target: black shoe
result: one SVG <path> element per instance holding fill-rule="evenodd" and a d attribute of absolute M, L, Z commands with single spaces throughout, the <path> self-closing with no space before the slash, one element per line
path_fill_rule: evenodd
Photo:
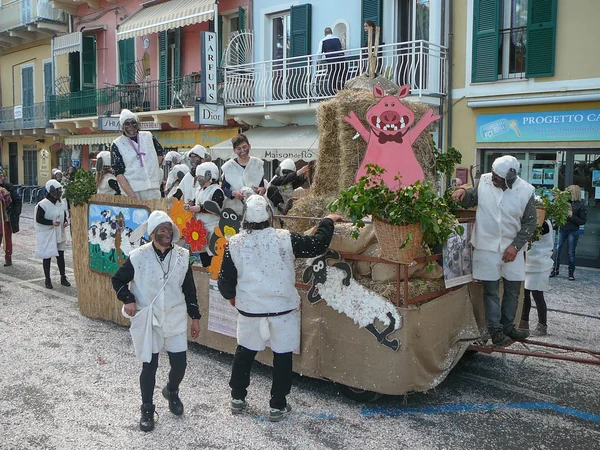
<path fill-rule="evenodd" d="M 529 330 L 520 330 L 516 328 L 512 328 L 506 335 L 510 338 L 516 341 L 520 341 L 524 340 L 530 336 L 530 334 Z"/>
<path fill-rule="evenodd" d="M 178 416 L 182 415 L 184 411 L 184 407 L 178 395 L 180 390 L 172 391 L 168 390 L 168 384 L 162 389 L 162 394 L 169 402 L 169 409 L 173 414 Z"/>
<path fill-rule="evenodd" d="M 51 280 L 50 281 L 49 279 L 45 281 L 45 287 L 48 289 L 53 289 L 53 286 Z"/>
<path fill-rule="evenodd" d="M 551 278 L 555 277 L 559 275 L 559 271 L 554 269 L 552 269 L 552 270 L 549 277 Z"/>
<path fill-rule="evenodd" d="M 573 281 L 575 280 L 574 275 L 574 273 L 569 273 L 568 279 L 569 281 Z"/>
<path fill-rule="evenodd" d="M 69 281 L 67 280 L 66 276 L 62 276 L 61 279 L 61 285 L 63 286 L 70 287 L 71 285 Z"/>
<path fill-rule="evenodd" d="M 510 341 L 509 337 L 505 335 L 502 329 L 497 330 L 493 331 L 490 332 L 492 339 L 493 344 L 497 346 L 505 346 Z"/>
<path fill-rule="evenodd" d="M 7 267 L 12 266 L 12 262 L 11 258 L 6 258 L 5 260 L 4 267 Z"/>
<path fill-rule="evenodd" d="M 154 428 L 155 423 L 154 420 L 155 404 L 142 404 L 141 409 L 141 415 L 139 424 L 140 430 L 145 432 L 152 431 Z"/>

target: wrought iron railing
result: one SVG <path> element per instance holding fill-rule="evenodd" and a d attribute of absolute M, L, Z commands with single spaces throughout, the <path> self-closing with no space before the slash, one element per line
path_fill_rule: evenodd
<path fill-rule="evenodd" d="M 526 66 L 526 54 L 527 32 L 527 27 L 518 27 L 500 30 L 500 37 L 498 59 L 498 79 L 518 79 L 525 78 Z"/>
<path fill-rule="evenodd" d="M 193 108 L 196 97 L 201 96 L 200 79 L 200 74 L 196 73 L 179 78 L 160 81 L 155 80 L 117 85 L 113 85 L 100 89 L 85 90 L 61 95 L 51 96 L 48 102 L 51 120 L 106 115 L 110 113 L 117 113 L 125 108 L 135 112 L 155 111 L 182 108 Z"/>
<path fill-rule="evenodd" d="M 298 101 L 310 102 L 331 97 L 341 88 L 347 80 L 369 71 L 369 62 L 366 48 L 348 50 L 327 58 L 320 54 L 315 54 L 281 60 L 275 60 L 225 67 L 224 88 L 223 96 L 226 106 L 263 106 Z M 377 50 L 375 69 L 376 73 L 385 77 L 399 85 L 410 84 L 412 95 L 444 96 L 447 92 L 446 74 L 447 48 L 422 40 L 409 42 L 381 45 Z"/>
<path fill-rule="evenodd" d="M 30 106 L 22 106 L 22 108 L 12 106 L 0 108 L 0 130 L 6 131 L 9 130 L 18 130 L 51 127 L 47 113 L 46 102 L 36 103 Z M 15 110 L 20 111 L 16 116 L 20 118 L 15 118 Z"/>

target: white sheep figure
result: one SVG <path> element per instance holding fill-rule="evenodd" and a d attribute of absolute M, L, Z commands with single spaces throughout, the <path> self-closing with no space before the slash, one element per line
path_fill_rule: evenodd
<path fill-rule="evenodd" d="M 135 249 L 134 243 L 131 242 L 131 234 L 133 230 L 129 227 L 126 227 L 121 230 L 121 244 L 120 249 L 126 257 L 130 255 L 128 254 Z"/>
<path fill-rule="evenodd" d="M 100 228 L 100 243 L 99 241 L 101 251 L 106 254 L 115 251 L 115 238 L 116 232 L 113 228 L 111 223 L 107 222 L 102 222 Z"/>
<path fill-rule="evenodd" d="M 335 251 L 329 250 L 326 254 L 312 260 L 303 277 L 303 281 L 307 282 L 313 279 L 313 287 L 309 290 L 308 299 L 313 303 L 321 299 L 325 300 L 327 304 L 335 310 L 348 316 L 361 328 L 365 328 L 375 336 L 379 342 L 396 351 L 400 345 L 397 339 L 388 340 L 387 336 L 402 326 L 402 318 L 393 304 L 374 292 L 367 289 L 352 279 L 350 266 L 344 262 L 337 263 L 333 266 L 326 265 L 326 259 L 342 259 Z M 388 327 L 384 331 L 380 332 L 375 328 L 375 318 Z"/>
<path fill-rule="evenodd" d="M 99 245 L 101 240 L 100 238 L 101 224 L 103 222 L 97 221 L 93 221 L 90 226 L 88 230 L 88 239 L 89 243 L 93 245 L 93 249 L 97 252 L 98 247 L 94 247 L 98 245 Z"/>

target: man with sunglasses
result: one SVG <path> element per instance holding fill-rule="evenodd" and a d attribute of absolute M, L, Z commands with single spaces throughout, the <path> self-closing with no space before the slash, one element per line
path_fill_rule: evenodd
<path fill-rule="evenodd" d="M 533 186 L 518 176 L 520 165 L 517 159 L 509 154 L 496 159 L 492 166 L 492 172 L 482 175 L 478 186 L 468 189 L 459 186 L 452 194 L 453 201 L 460 202 L 466 207 L 478 206 L 473 234 L 471 241 L 474 248 L 473 259 L 473 277 L 483 282 L 486 325 L 494 345 L 504 346 L 511 340 L 524 340 L 529 336 L 529 332 L 515 328 L 514 323 L 522 282 L 525 277 L 524 247 L 536 228 L 535 191 Z M 499 297 L 500 278 L 504 288 L 502 304 Z"/>
<path fill-rule="evenodd" d="M 127 109 L 123 109 L 119 119 L 122 135 L 113 141 L 111 149 L 112 168 L 119 184 L 127 196 L 143 200 L 161 197 L 160 186 L 163 174 L 160 168 L 165 150 L 149 131 L 140 131 L 139 120 L 138 116 Z"/>
<path fill-rule="evenodd" d="M 230 208 L 240 214 L 242 213 L 244 195 L 241 190 L 247 187 L 259 195 L 264 195 L 266 191 L 264 185 L 264 172 L 263 161 L 259 158 L 253 157 L 249 155 L 251 147 L 247 137 L 243 133 L 232 138 L 232 145 L 237 157 L 229 160 L 222 166 L 222 189 L 226 198 L 225 207 Z"/>

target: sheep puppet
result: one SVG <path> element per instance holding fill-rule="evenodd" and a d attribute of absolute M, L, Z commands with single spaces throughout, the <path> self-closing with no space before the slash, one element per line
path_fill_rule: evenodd
<path fill-rule="evenodd" d="M 306 284 L 312 280 L 312 284 L 306 296 L 311 304 L 315 303 L 322 299 L 335 310 L 348 316 L 361 328 L 365 328 L 376 337 L 377 341 L 394 351 L 399 350 L 400 342 L 396 339 L 388 339 L 389 335 L 402 326 L 402 319 L 394 305 L 372 291 L 365 288 L 353 279 L 351 266 L 341 259 L 340 255 L 334 250 L 328 250 L 325 254 L 311 260 L 303 275 L 303 280 Z M 387 326 L 383 331 L 379 332 L 375 326 L 375 318 Z M 331 265 L 326 262 L 331 259 L 339 261 Z"/>

